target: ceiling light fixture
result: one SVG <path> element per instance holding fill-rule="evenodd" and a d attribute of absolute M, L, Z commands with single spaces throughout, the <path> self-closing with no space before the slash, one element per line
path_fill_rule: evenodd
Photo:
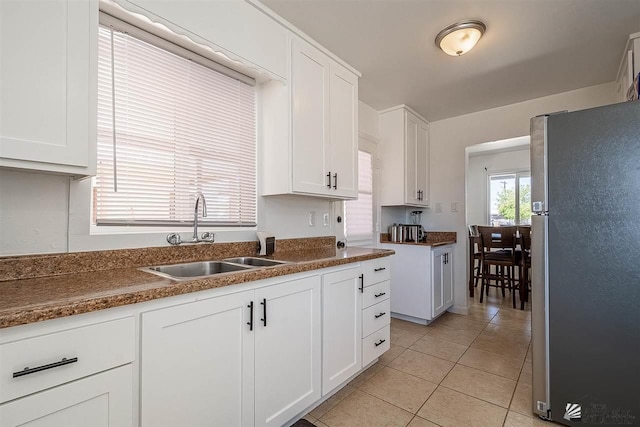
<path fill-rule="evenodd" d="M 478 20 L 466 20 L 452 24 L 439 32 L 435 40 L 435 44 L 445 53 L 452 56 L 460 56 L 468 52 L 475 46 L 486 30 L 486 25 L 482 22 Z"/>

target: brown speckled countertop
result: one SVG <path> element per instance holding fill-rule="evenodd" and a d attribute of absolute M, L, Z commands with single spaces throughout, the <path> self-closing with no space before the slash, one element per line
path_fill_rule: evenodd
<path fill-rule="evenodd" d="M 387 244 L 413 245 L 430 246 L 434 247 L 457 243 L 457 232 L 444 232 L 426 231 L 427 237 L 426 241 L 420 242 L 394 242 L 390 241 L 390 235 L 387 233 L 380 233 L 380 242 Z"/>
<path fill-rule="evenodd" d="M 207 278 L 188 281 L 176 281 L 138 270 L 136 267 L 144 266 L 226 258 L 234 256 L 255 256 L 255 242 L 223 243 L 218 245 L 216 256 L 211 256 L 216 244 L 177 248 L 154 248 L 24 257 L 0 258 L 0 328 L 4 328 L 136 303 L 199 291 L 372 259 L 393 255 L 393 251 L 377 249 L 358 248 L 334 249 L 335 238 L 319 238 L 315 239 L 291 239 L 283 243 L 279 242 L 280 248 L 272 258 L 291 263 L 272 267 L 220 274 Z M 25 276 L 15 271 L 21 265 L 41 265 L 41 269 L 31 268 L 29 278 L 15 279 L 16 275 Z M 189 254 L 185 257 L 177 255 L 167 262 L 166 252 L 183 250 Z M 86 271 L 91 263 L 86 258 L 94 259 L 93 271 Z M 155 262 L 151 262 L 148 251 L 153 252 Z M 73 263 L 80 267 L 75 272 L 71 272 Z M 55 259 L 50 264 L 42 258 Z M 250 253 L 246 251 L 247 244 L 253 249 Z M 67 257 L 75 259 L 76 263 L 68 261 Z M 50 274 L 42 276 L 42 269 Z M 51 275 L 53 269 L 58 275 Z M 306 244 L 311 240 L 316 244 Z M 118 261 L 118 251 L 122 258 Z"/>

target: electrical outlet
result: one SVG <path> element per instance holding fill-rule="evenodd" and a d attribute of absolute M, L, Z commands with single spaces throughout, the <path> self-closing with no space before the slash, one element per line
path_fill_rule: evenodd
<path fill-rule="evenodd" d="M 451 206 L 450 208 L 451 212 L 456 213 L 458 212 L 458 202 L 451 202 Z"/>
<path fill-rule="evenodd" d="M 435 212 L 438 213 L 442 213 L 443 211 L 442 204 L 441 202 L 437 202 L 435 205 Z"/>
<path fill-rule="evenodd" d="M 323 212 L 323 226 L 326 227 L 329 225 L 329 213 L 325 212 L 324 214 Z"/>
<path fill-rule="evenodd" d="M 316 215 L 315 211 L 310 211 L 308 220 L 309 226 L 314 227 L 315 225 L 315 215 Z"/>

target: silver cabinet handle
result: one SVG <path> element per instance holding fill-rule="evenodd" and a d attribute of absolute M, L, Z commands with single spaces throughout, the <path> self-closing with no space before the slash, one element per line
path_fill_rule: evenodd
<path fill-rule="evenodd" d="M 25 367 L 22 371 L 14 372 L 12 377 L 15 378 L 31 374 L 58 367 L 66 365 L 73 363 L 78 362 L 78 357 L 72 358 L 62 358 L 60 361 L 40 366 L 33 368 Z"/>

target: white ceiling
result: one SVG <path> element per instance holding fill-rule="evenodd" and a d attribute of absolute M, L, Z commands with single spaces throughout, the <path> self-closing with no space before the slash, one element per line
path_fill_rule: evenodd
<path fill-rule="evenodd" d="M 379 110 L 400 104 L 407 104 L 432 121 L 615 80 L 619 64 L 628 34 L 640 31 L 640 0 L 261 0 L 269 7 L 363 73 L 360 83 L 360 100 Z M 449 24 L 467 18 L 479 19 L 486 23 L 487 31 L 476 47 L 469 53 L 460 57 L 449 57 L 433 45 L 436 34 Z"/>

